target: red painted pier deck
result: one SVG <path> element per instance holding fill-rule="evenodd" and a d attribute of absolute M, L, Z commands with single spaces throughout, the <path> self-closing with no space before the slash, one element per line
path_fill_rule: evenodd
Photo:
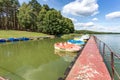
<path fill-rule="evenodd" d="M 111 80 L 110 74 L 109 73 L 106 67 L 102 57 L 100 53 L 94 38 L 93 35 L 88 41 L 81 53 L 77 59 L 75 63 L 67 76 L 65 80 Z"/>

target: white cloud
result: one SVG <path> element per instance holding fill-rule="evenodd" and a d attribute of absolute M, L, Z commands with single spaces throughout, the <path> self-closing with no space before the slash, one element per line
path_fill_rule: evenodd
<path fill-rule="evenodd" d="M 68 4 L 64 6 L 62 12 L 66 14 L 70 14 L 80 16 L 89 16 L 94 15 L 98 13 L 98 7 L 99 7 L 96 0 L 75 0 L 75 1 Z"/>
<path fill-rule="evenodd" d="M 113 19 L 120 18 L 120 11 L 118 11 L 110 13 L 105 16 L 107 20 L 108 19 Z"/>
<path fill-rule="evenodd" d="M 88 30 L 102 32 L 120 32 L 120 26 L 119 25 L 117 26 L 104 26 L 100 24 L 95 24 L 94 22 L 94 25 L 90 27 L 85 27 L 81 26 L 81 24 L 80 23 L 76 23 L 75 25 L 75 29 L 78 30 Z"/>
<path fill-rule="evenodd" d="M 105 26 L 97 24 L 94 24 L 96 25 L 90 28 L 87 29 L 90 30 L 102 32 L 120 32 L 120 26 Z"/>
<path fill-rule="evenodd" d="M 77 19 L 73 18 L 68 18 L 70 19 L 74 22 L 77 22 Z"/>
<path fill-rule="evenodd" d="M 86 23 L 76 23 L 74 24 L 76 28 L 77 27 L 89 27 L 94 26 L 94 23 L 92 22 L 88 22 Z"/>
<path fill-rule="evenodd" d="M 98 21 L 98 18 L 93 18 L 92 21 Z"/>

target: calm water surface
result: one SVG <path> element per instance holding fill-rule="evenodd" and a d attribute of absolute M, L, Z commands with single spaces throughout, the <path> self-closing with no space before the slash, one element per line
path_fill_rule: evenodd
<path fill-rule="evenodd" d="M 57 77 L 63 76 L 65 70 L 69 65 L 70 61 L 74 58 L 72 56 L 72 58 L 68 56 L 61 57 L 56 54 L 54 54 L 54 46 L 53 46 L 55 42 L 65 41 L 66 40 L 58 39 L 48 39 L 44 40 L 34 41 L 22 42 L 10 43 L 4 44 L 0 44 L 0 76 L 3 76 L 8 78 L 12 80 L 56 80 L 59 78 Z M 112 35 L 96 35 L 99 39 L 103 41 L 110 46 L 112 50 L 116 52 L 118 54 L 120 54 L 120 43 L 119 45 L 120 39 L 120 35 L 116 35 L 110 34 Z M 119 67 L 120 67 L 119 61 L 116 61 L 115 66 L 117 66 L 119 71 L 120 71 Z"/>
<path fill-rule="evenodd" d="M 106 43 L 112 50 L 114 52 L 118 55 L 120 56 L 120 34 L 111 34 L 107 35 L 109 34 L 106 34 L 102 35 L 96 35 L 99 39 Z M 119 74 L 120 76 L 120 60 L 118 60 L 118 59 L 114 57 L 115 62 L 114 63 L 115 68 Z M 111 71 L 110 66 L 111 62 L 110 64 L 110 55 L 106 55 L 105 59 L 106 57 L 106 63 L 108 67 L 109 71 Z M 115 74 L 115 80 L 119 80 L 118 77 L 117 78 Z M 109 53 L 111 53 L 107 51 L 107 50 L 105 51 Z"/>
<path fill-rule="evenodd" d="M 108 45 L 109 45 L 109 47 L 117 53 L 120 54 L 120 34 L 105 34 L 103 35 L 96 35 L 97 37 Z"/>
<path fill-rule="evenodd" d="M 61 57 L 56 54 L 54 54 L 54 43 L 57 42 L 64 41 L 66 40 L 58 39 L 48 39 L 44 40 L 34 41 L 22 42 L 10 43 L 4 44 L 0 44 L 0 76 L 3 76 L 9 78 L 11 80 L 57 80 L 59 76 L 60 77 L 63 76 L 65 70 L 69 65 L 70 61 L 74 58 L 71 58 L 68 56 Z"/>

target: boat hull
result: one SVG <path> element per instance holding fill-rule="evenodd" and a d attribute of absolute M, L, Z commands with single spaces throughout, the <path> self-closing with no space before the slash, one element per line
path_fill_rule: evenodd
<path fill-rule="evenodd" d="M 66 41 L 70 44 L 83 45 L 86 43 L 84 41 L 76 40 L 71 39 L 71 40 Z"/>
<path fill-rule="evenodd" d="M 62 43 L 56 43 L 54 46 L 55 50 L 59 51 L 70 52 L 76 52 L 80 51 L 81 47 L 74 44 Z"/>

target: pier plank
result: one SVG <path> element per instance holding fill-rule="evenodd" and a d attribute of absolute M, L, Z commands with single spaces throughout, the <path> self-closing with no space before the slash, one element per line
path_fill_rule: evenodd
<path fill-rule="evenodd" d="M 110 75 L 108 71 L 101 55 L 98 48 L 96 43 L 94 37 L 91 37 L 88 41 L 81 53 L 73 66 L 65 80 L 111 80 L 111 79 Z"/>

